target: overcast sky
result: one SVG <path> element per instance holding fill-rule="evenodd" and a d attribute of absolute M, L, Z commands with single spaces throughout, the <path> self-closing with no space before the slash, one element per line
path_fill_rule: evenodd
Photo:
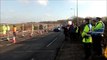
<path fill-rule="evenodd" d="M 51 21 L 61 19 L 66 19 L 72 16 L 76 15 L 76 2 L 77 0 L 0 0 L 0 5 L 1 3 L 0 7 L 1 11 L 0 9 L 0 18 L 1 22 L 8 23 L 6 22 L 11 23 L 29 22 L 33 22 L 46 21 Z M 78 15 L 80 17 L 86 17 L 90 16 L 93 17 L 100 16 L 98 17 L 107 16 L 107 4 L 106 0 L 78 0 Z"/>

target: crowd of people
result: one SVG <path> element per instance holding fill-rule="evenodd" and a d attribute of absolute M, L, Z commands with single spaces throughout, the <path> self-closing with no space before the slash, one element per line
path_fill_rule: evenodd
<path fill-rule="evenodd" d="M 17 25 L 17 27 L 14 23 L 14 25 L 3 24 L 1 25 L 0 26 L 0 40 L 4 41 L 8 41 L 11 42 L 16 43 L 16 37 L 22 37 L 22 38 L 26 36 L 30 36 L 28 37 L 30 38 L 34 36 L 34 34 L 41 35 L 44 33 L 47 33 L 49 31 L 45 29 L 35 29 L 35 28 L 34 24 L 30 24 L 32 25 L 26 27 L 24 24 L 20 25 Z M 39 28 L 40 28 L 40 27 L 39 26 Z"/>
<path fill-rule="evenodd" d="M 67 41 L 69 37 L 71 42 L 72 42 L 72 40 L 80 41 L 84 44 L 83 45 L 85 56 L 84 60 L 85 59 L 89 59 L 92 55 L 92 54 L 98 56 L 102 56 L 102 46 L 101 45 L 104 32 L 105 28 L 105 24 L 103 23 L 102 18 L 98 17 L 91 19 L 90 18 L 86 18 L 84 19 L 84 23 L 82 23 L 82 25 L 75 24 L 71 21 L 68 21 L 66 26 L 61 27 L 64 29 L 65 39 Z M 17 28 L 14 24 L 12 29 L 10 29 L 10 26 L 8 25 L 4 25 L 6 24 L 2 25 L 2 33 L 4 38 L 6 36 L 8 41 L 11 39 L 9 38 L 10 32 L 9 34 L 10 30 L 11 30 L 12 30 L 13 36 L 13 43 L 16 43 L 15 38 L 16 40 L 17 33 L 16 35 L 17 29 Z M 34 31 L 34 27 L 32 24 L 30 37 L 31 36 L 32 36 Z M 24 36 L 24 34 L 22 31 L 22 36 Z M 93 52 L 95 53 L 92 53 Z"/>
<path fill-rule="evenodd" d="M 4 24 L 0 26 L 1 34 L 0 32 L 1 37 L 6 38 L 6 40 L 8 40 L 10 42 L 16 43 L 16 38 L 18 30 L 16 26 L 17 25 L 13 25 L 11 28 L 10 25 Z M 34 32 L 34 26 L 32 25 L 31 29 L 32 27 L 31 31 L 30 36 L 32 36 Z M 22 35 L 23 37 L 24 35 L 23 31 L 25 30 L 21 29 Z M 12 36 L 11 40 L 10 37 L 10 36 Z M 22 27 L 22 26 L 21 25 L 21 27 Z"/>
<path fill-rule="evenodd" d="M 84 23 L 81 25 L 76 25 L 78 24 L 74 25 L 74 24 L 71 20 L 70 22 L 69 20 L 67 25 L 63 27 L 65 36 L 65 40 L 69 40 L 67 38 L 71 37 L 70 38 L 71 43 L 72 41 L 73 40 L 80 40 L 82 42 L 84 50 L 85 56 L 84 58 L 85 60 L 93 58 L 91 57 L 94 56 L 103 56 L 102 53 L 102 46 L 101 45 L 103 36 L 104 36 L 105 25 L 102 20 L 102 18 L 98 17 L 92 19 L 88 18 L 84 18 Z"/>

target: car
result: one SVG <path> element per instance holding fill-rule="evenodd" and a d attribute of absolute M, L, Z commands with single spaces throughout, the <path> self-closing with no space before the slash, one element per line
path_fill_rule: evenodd
<path fill-rule="evenodd" d="M 61 30 L 61 28 L 59 27 L 57 27 L 52 30 L 55 32 L 60 32 Z"/>

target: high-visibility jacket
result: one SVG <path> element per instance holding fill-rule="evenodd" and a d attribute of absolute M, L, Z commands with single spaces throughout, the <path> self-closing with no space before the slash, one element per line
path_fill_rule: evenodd
<path fill-rule="evenodd" d="M 7 30 L 10 31 L 10 26 L 7 26 Z"/>
<path fill-rule="evenodd" d="M 104 23 L 101 21 L 100 21 L 96 23 L 93 29 L 93 31 L 103 31 L 105 27 Z"/>
<path fill-rule="evenodd" d="M 104 32 L 105 26 L 103 22 L 102 21 L 98 21 L 95 25 L 96 26 L 93 26 L 92 30 L 93 32 L 92 33 L 96 35 L 101 34 L 105 33 Z"/>
<path fill-rule="evenodd" d="M 14 27 L 13 28 L 13 32 L 16 32 L 16 29 L 18 28 Z"/>
<path fill-rule="evenodd" d="M 82 42 L 85 43 L 92 43 L 92 38 L 90 34 L 87 34 L 90 32 L 91 28 L 90 29 L 89 24 L 86 24 L 83 30 L 82 35 L 83 39 Z"/>
<path fill-rule="evenodd" d="M 6 34 L 7 28 L 4 24 L 2 27 L 3 30 L 3 34 Z"/>
<path fill-rule="evenodd" d="M 34 30 L 34 25 L 32 25 L 32 30 Z"/>
<path fill-rule="evenodd" d="M 77 34 L 79 29 L 77 25 L 76 30 L 76 32 Z"/>

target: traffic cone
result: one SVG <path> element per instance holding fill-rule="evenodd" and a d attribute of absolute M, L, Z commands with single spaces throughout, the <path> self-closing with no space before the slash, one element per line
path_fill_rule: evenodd
<path fill-rule="evenodd" d="M 16 43 L 16 39 L 17 38 L 13 37 L 13 41 L 11 42 Z"/>

